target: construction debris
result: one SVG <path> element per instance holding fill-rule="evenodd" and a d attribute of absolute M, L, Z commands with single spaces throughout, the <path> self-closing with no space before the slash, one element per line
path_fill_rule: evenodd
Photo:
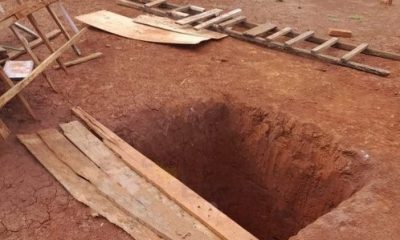
<path fill-rule="evenodd" d="M 28 135 L 18 135 L 19 139 L 27 148 L 58 181 L 78 200 L 123 229 L 135 239 L 202 240 L 256 240 L 256 238 L 232 220 L 171 175 L 144 156 L 80 108 L 74 108 L 74 113 L 86 123 L 90 130 L 80 122 L 76 121 L 61 125 L 62 133 L 56 129 L 49 129 Z M 94 135 L 92 131 L 96 133 L 100 138 Z"/>
<path fill-rule="evenodd" d="M 352 36 L 352 31 L 344 29 L 332 28 L 330 28 L 328 32 L 329 35 L 335 37 L 351 38 Z"/>
<path fill-rule="evenodd" d="M 71 61 L 65 62 L 65 66 L 68 67 L 74 66 L 79 64 L 83 63 L 99 58 L 103 56 L 103 53 L 99 52 L 95 53 L 88 55 L 87 56 L 78 58 Z M 58 66 L 53 67 L 56 69 L 60 69 L 60 67 Z"/>
<path fill-rule="evenodd" d="M 21 79 L 25 78 L 30 75 L 34 67 L 34 65 L 33 61 L 27 60 L 29 61 L 7 61 L 4 67 L 4 71 L 9 78 L 14 80 L 17 79 Z"/>
<path fill-rule="evenodd" d="M 117 14 L 107 11 L 103 10 L 75 17 L 80 21 L 84 23 L 99 29 L 127 38 L 149 42 L 172 44 L 198 44 L 204 41 L 210 40 L 210 37 L 205 37 L 186 34 L 170 31 L 165 30 L 141 24 L 135 22 L 130 18 Z"/>

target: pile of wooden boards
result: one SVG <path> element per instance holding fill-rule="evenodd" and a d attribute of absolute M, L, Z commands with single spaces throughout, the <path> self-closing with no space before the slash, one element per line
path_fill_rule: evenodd
<path fill-rule="evenodd" d="M 74 108 L 73 111 L 86 125 L 76 121 L 60 125 L 62 132 L 56 129 L 46 129 L 35 134 L 19 135 L 19 139 L 38 160 L 75 198 L 88 206 L 95 212 L 103 216 L 123 229 L 137 240 L 154 240 L 158 239 L 179 240 L 256 240 L 256 238 L 205 200 L 132 147 L 80 108 Z"/>

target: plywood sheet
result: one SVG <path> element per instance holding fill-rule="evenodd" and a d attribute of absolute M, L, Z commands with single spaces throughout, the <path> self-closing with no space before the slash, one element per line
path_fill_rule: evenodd
<path fill-rule="evenodd" d="M 192 26 L 186 25 L 180 25 L 176 23 L 173 19 L 151 15 L 140 15 L 132 20 L 134 21 L 134 22 L 146 25 L 163 29 L 180 33 L 189 34 L 191 35 L 204 37 L 214 39 L 221 39 L 226 37 L 228 35 L 204 29 L 199 30 L 195 30 Z"/>
<path fill-rule="evenodd" d="M 150 42 L 162 43 L 171 44 L 197 44 L 203 41 L 209 40 L 211 38 L 207 37 L 190 35 L 166 30 L 145 25 L 134 22 L 131 18 L 107 11 L 103 10 L 75 17 L 80 21 L 91 26 L 123 37 Z"/>

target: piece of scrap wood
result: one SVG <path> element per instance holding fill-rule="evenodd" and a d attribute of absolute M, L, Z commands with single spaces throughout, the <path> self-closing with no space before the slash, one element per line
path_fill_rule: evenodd
<path fill-rule="evenodd" d="M 344 29 L 332 28 L 330 28 L 328 32 L 329 35 L 335 37 L 351 38 L 352 36 L 352 31 Z"/>
<path fill-rule="evenodd" d="M 83 63 L 99 58 L 103 56 L 103 53 L 99 52 L 82 57 L 78 58 L 77 58 L 71 61 L 66 62 L 63 64 L 67 67 L 69 67 L 77 65 Z M 60 69 L 60 66 L 56 65 L 55 67 L 54 65 L 54 69 Z"/>
<path fill-rule="evenodd" d="M 163 240 L 157 234 L 130 216 L 114 204 L 97 190 L 93 185 L 78 175 L 70 168 L 66 165 L 51 151 L 37 134 L 33 134 L 31 135 L 17 135 L 20 141 L 52 175 L 56 178 L 75 199 L 89 207 L 112 223 L 120 227 L 135 239 Z"/>
<path fill-rule="evenodd" d="M 197 44 L 201 42 L 209 40 L 210 38 L 179 33 L 165 30 L 141 24 L 135 23 L 132 19 L 118 14 L 103 10 L 91 13 L 75 17 L 80 21 L 84 23 L 99 29 L 127 38 L 150 42 L 162 43 L 171 44 Z"/>
<path fill-rule="evenodd" d="M 17 95 L 26 87 L 39 75 L 51 64 L 57 60 L 71 45 L 78 41 L 81 36 L 87 31 L 87 28 L 83 28 L 80 32 L 73 37 L 61 47 L 52 54 L 46 59 L 38 66 L 36 67 L 28 77 L 24 79 L 14 86 L 9 90 L 7 92 L 0 96 L 0 108 L 1 108 Z"/>
<path fill-rule="evenodd" d="M 181 25 L 183 25 L 190 24 L 201 20 L 206 19 L 210 17 L 217 16 L 224 10 L 220 9 L 212 9 L 202 13 L 200 13 L 177 21 L 175 22 Z"/>
<path fill-rule="evenodd" d="M 185 212 L 173 201 L 168 198 L 150 183 L 131 169 L 112 151 L 98 138 L 81 123 L 77 121 L 72 122 L 60 125 L 63 130 L 65 136 L 81 151 L 89 158 L 104 172 L 114 181 L 121 185 L 127 192 L 148 209 L 149 215 L 153 214 L 150 212 L 161 213 L 163 217 L 167 217 L 170 222 L 179 224 L 170 224 L 169 227 L 172 228 L 176 227 L 175 231 L 186 232 L 191 235 L 189 239 L 220 239 L 204 226 L 200 233 L 196 226 L 202 225 L 196 218 Z"/>
<path fill-rule="evenodd" d="M 11 132 L 4 122 L 3 123 L 2 119 L 0 119 L 0 137 L 2 140 L 6 140 L 7 139 Z"/>
<path fill-rule="evenodd" d="M 273 24 L 269 23 L 264 23 L 266 24 L 262 24 L 248 30 L 243 33 L 243 34 L 247 36 L 256 37 L 270 31 L 275 29 L 277 26 Z"/>
<path fill-rule="evenodd" d="M 228 12 L 220 15 L 221 16 L 216 17 L 204 22 L 199 24 L 194 27 L 197 31 L 198 30 L 209 27 L 213 25 L 227 20 L 237 16 L 238 15 L 243 11 L 240 9 L 235 9 L 233 10 Z"/>
<path fill-rule="evenodd" d="M 95 119 L 80 108 L 73 108 L 74 114 L 87 124 L 94 132 L 102 138 L 104 143 L 112 150 L 121 157 L 121 158 L 128 166 L 154 185 L 162 192 L 168 196 L 184 209 L 189 212 L 216 234 L 225 240 L 257 240 L 257 238 L 227 216 L 192 190 L 142 154 L 135 149 Z M 210 211 L 203 211 L 207 209 Z"/>
<path fill-rule="evenodd" d="M 93 184 L 101 192 L 117 205 L 126 211 L 138 221 L 144 224 L 161 236 L 170 240 L 182 240 L 182 233 L 187 234 L 194 240 L 199 240 L 218 239 L 216 238 L 208 238 L 204 233 L 196 228 L 193 223 L 184 221 L 180 216 L 179 211 L 175 212 L 168 211 L 160 202 L 151 202 L 151 199 L 146 200 L 137 196 L 142 192 L 138 191 L 135 195 L 131 194 L 117 182 L 102 170 L 108 167 L 115 168 L 106 164 L 101 169 L 75 146 L 63 135 L 55 129 L 49 129 L 38 132 L 39 136 L 54 153 L 57 157 L 72 169 L 79 175 L 83 177 Z"/>
<path fill-rule="evenodd" d="M 188 34 L 191 35 L 204 37 L 214 39 L 221 39 L 227 37 L 227 35 L 213 31 L 208 30 L 206 29 L 202 29 L 197 31 L 192 28 L 191 26 L 187 26 L 176 24 L 174 20 L 169 18 L 154 16 L 156 15 L 140 15 L 132 20 L 134 21 L 134 22 L 159 28 L 180 33 Z"/>
<path fill-rule="evenodd" d="M 145 4 L 145 7 L 150 7 L 148 8 L 156 7 L 166 2 L 166 0 L 154 0 L 152 1 L 151 1 Z"/>
<path fill-rule="evenodd" d="M 364 50 L 368 48 L 368 43 L 362 43 L 351 51 L 344 55 L 341 59 L 341 61 L 346 62 L 350 61 L 353 58 L 357 55 L 364 51 Z"/>
<path fill-rule="evenodd" d="M 218 25 L 219 27 L 223 29 L 226 28 L 231 27 L 246 21 L 248 19 L 244 16 L 240 16 L 236 17 L 232 19 L 219 24 Z"/>

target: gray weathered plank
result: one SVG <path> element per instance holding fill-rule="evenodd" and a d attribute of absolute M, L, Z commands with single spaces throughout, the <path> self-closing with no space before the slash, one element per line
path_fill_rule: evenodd
<path fill-rule="evenodd" d="M 342 55 L 341 61 L 346 62 L 350 60 L 354 57 L 368 48 L 368 44 L 367 43 L 363 43 L 361 44 L 355 48 L 354 49 L 343 56 Z"/>
<path fill-rule="evenodd" d="M 288 27 L 286 27 L 277 32 L 271 35 L 266 38 L 267 41 L 272 41 L 291 32 L 292 30 L 292 28 Z"/>
<path fill-rule="evenodd" d="M 307 31 L 301 34 L 296 37 L 289 40 L 284 43 L 286 47 L 290 47 L 290 46 L 294 45 L 294 44 L 304 40 L 314 35 L 315 32 L 313 31 Z"/>
<path fill-rule="evenodd" d="M 184 25 L 193 23 L 210 17 L 217 16 L 224 10 L 218 9 L 211 9 L 211 10 L 201 13 L 185 18 L 177 21 L 175 22 L 181 25 Z"/>
<path fill-rule="evenodd" d="M 214 25 L 232 18 L 233 17 L 234 17 L 241 13 L 243 11 L 240 9 L 236 9 L 231 11 L 214 18 L 204 22 L 194 27 L 197 31 L 198 30 Z"/>
<path fill-rule="evenodd" d="M 314 54 L 315 54 L 319 53 L 329 48 L 335 44 L 339 41 L 339 38 L 335 37 L 332 38 L 325 42 L 317 46 L 310 51 Z"/>
<path fill-rule="evenodd" d="M 259 36 L 276 28 L 277 26 L 273 24 L 269 23 L 265 23 L 265 24 L 258 25 L 258 26 L 248 30 L 243 33 L 244 35 L 248 36 L 255 37 Z"/>

